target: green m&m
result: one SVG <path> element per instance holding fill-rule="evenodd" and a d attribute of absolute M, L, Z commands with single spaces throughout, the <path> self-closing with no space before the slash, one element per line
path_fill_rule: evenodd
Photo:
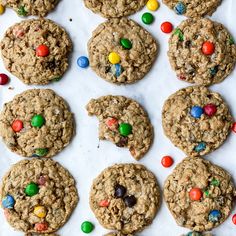
<path fill-rule="evenodd" d="M 39 188 L 37 184 L 32 182 L 31 183 L 27 185 L 25 191 L 26 195 L 31 197 L 37 194 L 38 194 L 39 190 Z"/>
<path fill-rule="evenodd" d="M 84 221 L 81 226 L 81 230 L 85 233 L 89 233 L 93 231 L 94 227 L 94 226 L 91 222 L 87 221 Z"/>
<path fill-rule="evenodd" d="M 33 127 L 37 127 L 40 128 L 45 124 L 45 120 L 43 116 L 41 115 L 34 115 L 31 120 L 31 124 Z"/>
<path fill-rule="evenodd" d="M 148 24 L 148 25 L 153 23 L 154 20 L 154 16 L 150 13 L 147 12 L 142 15 L 142 20 L 144 24 Z"/>
<path fill-rule="evenodd" d="M 130 124 L 126 123 L 121 123 L 119 126 L 119 133 L 123 136 L 127 136 L 132 133 L 132 126 Z"/>
<path fill-rule="evenodd" d="M 132 44 L 130 40 L 126 38 L 122 38 L 120 41 L 121 46 L 125 49 L 131 49 L 132 48 Z"/>
<path fill-rule="evenodd" d="M 48 149 L 46 148 L 39 148 L 35 149 L 35 155 L 41 157 L 46 156 L 48 152 Z"/>

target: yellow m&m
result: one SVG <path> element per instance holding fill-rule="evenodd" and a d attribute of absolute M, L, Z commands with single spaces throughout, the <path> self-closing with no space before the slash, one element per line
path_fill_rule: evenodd
<path fill-rule="evenodd" d="M 1 15 L 5 12 L 5 8 L 1 3 L 0 5 L 0 15 Z"/>
<path fill-rule="evenodd" d="M 159 4 L 157 0 L 148 0 L 147 4 L 146 5 L 148 9 L 148 10 L 152 11 L 156 11 L 159 7 Z"/>
<path fill-rule="evenodd" d="M 37 217 L 42 218 L 44 218 L 46 216 L 47 212 L 44 206 L 36 206 L 34 209 L 34 213 Z"/>
<path fill-rule="evenodd" d="M 118 64 L 119 63 L 121 59 L 119 55 L 115 52 L 111 52 L 108 57 L 110 63 L 113 64 Z"/>

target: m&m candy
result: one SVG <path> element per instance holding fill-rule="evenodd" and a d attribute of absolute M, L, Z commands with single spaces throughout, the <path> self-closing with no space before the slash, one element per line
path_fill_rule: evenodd
<path fill-rule="evenodd" d="M 110 203 L 109 202 L 108 200 L 103 200 L 99 202 L 99 206 L 104 207 L 108 207 Z"/>
<path fill-rule="evenodd" d="M 1 15 L 5 12 L 5 8 L 1 3 L 0 5 L 0 15 Z"/>
<path fill-rule="evenodd" d="M 164 156 L 161 161 L 162 166 L 167 168 L 173 165 L 174 162 L 172 157 L 170 156 Z"/>
<path fill-rule="evenodd" d="M 142 21 L 144 24 L 148 24 L 148 25 L 153 23 L 154 19 L 154 16 L 150 13 L 147 12 L 143 14 L 142 17 Z"/>
<path fill-rule="evenodd" d="M 14 120 L 11 126 L 13 131 L 16 132 L 20 132 L 23 128 L 23 122 L 20 120 Z"/>
<path fill-rule="evenodd" d="M 203 54 L 208 55 L 212 55 L 214 52 L 215 51 L 215 47 L 213 43 L 211 42 L 208 41 L 204 42 L 202 46 L 202 50 Z"/>
<path fill-rule="evenodd" d="M 44 206 L 36 206 L 34 209 L 34 213 L 37 217 L 42 218 L 44 218 L 46 216 L 47 212 Z"/>
<path fill-rule="evenodd" d="M 112 117 L 108 118 L 105 122 L 105 123 L 110 130 L 114 130 L 118 128 L 118 120 Z"/>
<path fill-rule="evenodd" d="M 193 106 L 190 111 L 191 116 L 195 118 L 200 118 L 203 113 L 203 109 L 199 106 Z"/>
<path fill-rule="evenodd" d="M 40 128 L 45 124 L 45 120 L 43 116 L 41 115 L 34 115 L 31 120 L 31 125 L 34 127 Z"/>
<path fill-rule="evenodd" d="M 202 192 L 200 188 L 192 188 L 189 193 L 189 196 L 192 201 L 199 201 L 202 197 Z"/>
<path fill-rule="evenodd" d="M 0 85 L 4 85 L 8 83 L 9 79 L 9 78 L 6 74 L 2 73 L 0 73 Z"/>
<path fill-rule="evenodd" d="M 212 104 L 208 104 L 204 106 L 203 109 L 205 114 L 209 116 L 211 116 L 215 115 L 216 111 L 217 113 L 217 109 L 216 105 Z"/>
<path fill-rule="evenodd" d="M 175 5 L 174 10 L 178 15 L 182 15 L 186 13 L 186 5 L 181 1 L 180 1 Z"/>
<path fill-rule="evenodd" d="M 36 49 L 36 55 L 40 57 L 45 57 L 49 55 L 49 47 L 47 45 L 41 44 L 43 45 L 39 45 Z"/>
<path fill-rule="evenodd" d="M 232 127 L 232 131 L 236 133 L 236 122 L 234 122 Z"/>
<path fill-rule="evenodd" d="M 35 155 L 39 157 L 42 157 L 47 155 L 48 151 L 48 149 L 46 148 L 38 148 L 36 149 L 35 150 Z"/>
<path fill-rule="evenodd" d="M 233 225 L 234 223 L 236 226 L 236 214 L 234 214 L 232 218 Z"/>
<path fill-rule="evenodd" d="M 89 65 L 89 60 L 86 56 L 82 56 L 78 58 L 77 61 L 78 66 L 82 68 L 87 68 Z"/>
<path fill-rule="evenodd" d="M 2 200 L 2 204 L 3 208 L 11 209 L 14 208 L 15 201 L 13 196 L 8 194 L 8 195 L 5 196 Z"/>
<path fill-rule="evenodd" d="M 118 77 L 122 74 L 123 70 L 122 66 L 119 64 L 113 64 L 111 67 L 111 71 L 114 76 L 117 77 Z"/>
<path fill-rule="evenodd" d="M 85 233 L 89 233 L 93 231 L 94 227 L 94 226 L 91 222 L 87 221 L 84 221 L 81 226 L 81 230 Z"/>
<path fill-rule="evenodd" d="M 200 152 L 205 150 L 206 148 L 206 144 L 203 142 L 199 143 L 198 145 L 196 145 L 194 149 L 196 152 Z"/>
<path fill-rule="evenodd" d="M 219 221 L 221 217 L 221 212 L 218 210 L 212 210 L 209 214 L 208 218 L 210 222 L 211 222 L 215 223 Z"/>
<path fill-rule="evenodd" d="M 132 48 L 132 44 L 130 40 L 126 38 L 122 38 L 120 41 L 121 46 L 125 49 L 131 49 Z"/>
<path fill-rule="evenodd" d="M 35 225 L 35 229 L 40 232 L 42 231 L 46 231 L 48 228 L 48 224 L 45 222 L 41 222 L 43 223 L 36 223 Z"/>
<path fill-rule="evenodd" d="M 119 133 L 123 136 L 127 136 L 132 133 L 132 126 L 130 124 L 126 123 L 121 123 L 119 126 Z"/>
<path fill-rule="evenodd" d="M 25 191 L 26 195 L 31 197 L 37 194 L 38 194 L 39 190 L 39 188 L 37 184 L 32 182 L 33 183 L 28 184 L 26 187 Z"/>
<path fill-rule="evenodd" d="M 119 63 L 121 59 L 119 55 L 120 54 L 118 54 L 115 52 L 111 52 L 108 57 L 110 63 L 113 64 L 118 64 Z"/>
<path fill-rule="evenodd" d="M 173 29 L 173 25 L 169 22 L 164 22 L 161 24 L 161 28 L 162 32 L 167 33 L 171 33 Z"/>
<path fill-rule="evenodd" d="M 148 10 L 152 11 L 156 11 L 159 7 L 159 4 L 157 0 L 148 0 L 147 5 L 146 3 L 146 8 L 147 6 Z"/>

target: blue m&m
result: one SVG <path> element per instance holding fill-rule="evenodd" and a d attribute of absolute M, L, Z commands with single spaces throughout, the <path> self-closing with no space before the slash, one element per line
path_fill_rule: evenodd
<path fill-rule="evenodd" d="M 112 74 L 116 77 L 118 77 L 122 74 L 123 70 L 122 66 L 119 64 L 115 64 L 111 66 L 111 70 Z"/>
<path fill-rule="evenodd" d="M 190 111 L 191 116 L 195 118 L 200 118 L 201 116 L 204 112 L 205 111 L 201 108 L 203 107 L 197 106 L 193 106 Z"/>
<path fill-rule="evenodd" d="M 197 146 L 196 145 L 194 149 L 196 152 L 200 152 L 206 149 L 206 144 L 203 142 L 199 143 Z"/>
<path fill-rule="evenodd" d="M 218 210 L 212 210 L 209 214 L 208 218 L 210 222 L 211 222 L 215 223 L 219 221 L 221 217 L 221 212 Z"/>
<path fill-rule="evenodd" d="M 13 209 L 12 208 L 14 207 L 15 201 L 13 197 L 14 196 L 12 196 L 8 194 L 9 195 L 7 195 L 3 198 L 2 203 L 3 208 Z"/>
<path fill-rule="evenodd" d="M 87 68 L 89 65 L 89 60 L 86 56 L 82 56 L 78 58 L 77 61 L 78 66 L 82 68 Z"/>
<path fill-rule="evenodd" d="M 182 2 L 180 1 L 175 5 L 174 10 L 178 15 L 182 15 L 186 13 L 186 5 Z"/>
<path fill-rule="evenodd" d="M 185 236 L 202 236 L 202 233 L 198 232 L 190 232 Z"/>

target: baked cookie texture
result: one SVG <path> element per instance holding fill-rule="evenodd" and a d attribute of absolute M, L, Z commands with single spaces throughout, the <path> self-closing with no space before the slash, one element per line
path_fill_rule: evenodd
<path fill-rule="evenodd" d="M 150 70 L 157 56 L 158 46 L 156 41 L 151 34 L 135 22 L 132 20 L 124 18 L 119 19 L 110 19 L 104 23 L 100 24 L 93 33 L 91 38 L 88 43 L 88 49 L 91 68 L 102 78 L 109 82 L 117 84 L 130 84 L 142 79 Z M 118 73 L 115 66 L 109 60 L 109 55 L 112 51 L 116 53 L 120 56 L 120 62 L 116 64 L 120 67 Z M 125 49 L 121 44 L 121 39 L 129 39 L 132 45 L 131 49 Z"/>
<path fill-rule="evenodd" d="M 176 29 L 169 39 L 169 47 L 168 54 L 170 63 L 173 69 L 176 73 L 179 79 L 183 80 L 190 83 L 194 83 L 200 85 L 209 85 L 222 82 L 231 72 L 234 68 L 236 60 L 236 46 L 233 38 L 225 27 L 221 24 L 208 19 L 202 18 L 200 19 L 188 19 L 182 22 Z M 203 44 L 206 42 L 211 42 L 214 46 L 214 53 L 211 55 L 205 55 L 202 50 Z"/>
<path fill-rule="evenodd" d="M 0 0 L 1 4 L 6 7 L 13 8 L 13 10 L 15 10 L 18 15 L 23 16 L 27 16 L 31 15 L 38 16 L 42 17 L 45 16 L 54 9 L 59 1 L 60 0 L 34 0 L 33 2 L 30 0 Z"/>
<path fill-rule="evenodd" d="M 222 0 L 209 0 L 205 1 L 199 0 L 180 0 L 182 1 L 176 0 L 163 0 L 163 4 L 164 2 L 169 8 L 174 10 L 177 14 L 182 14 L 188 17 L 194 18 L 203 16 L 207 15 L 211 15 L 216 11 L 217 7 L 221 4 Z M 183 6 L 181 7 L 177 5 L 181 3 Z M 182 10 L 178 8 L 183 8 L 186 10 Z"/>
<path fill-rule="evenodd" d="M 124 16 L 127 16 L 135 13 L 143 8 L 147 2 L 147 0 L 121 0 L 123 1 L 115 0 L 111 0 L 113 1 L 107 0 L 84 0 L 85 6 L 91 10 L 95 13 L 97 13 L 106 18 L 116 18 Z"/>
<path fill-rule="evenodd" d="M 131 234 L 123 234 L 120 232 L 112 232 L 105 235 L 106 236 L 134 236 Z"/>
<path fill-rule="evenodd" d="M 75 185 L 75 181 L 68 171 L 55 161 L 48 159 L 33 159 L 29 160 L 24 160 L 13 165 L 9 172 L 3 177 L 1 187 L 1 193 L 0 197 L 2 201 L 9 194 L 13 197 L 15 202 L 13 207 L 4 209 L 6 218 L 9 223 L 14 229 L 33 234 L 36 233 L 42 234 L 55 232 L 66 223 L 77 204 L 78 200 L 78 194 Z M 26 189 L 28 185 L 33 183 L 38 186 L 38 193 L 32 196 L 26 195 Z M 35 207 L 42 206 L 45 208 L 46 214 L 44 217 L 35 214 Z M 39 227 L 40 223 L 44 225 L 44 227 Z"/>
<path fill-rule="evenodd" d="M 181 89 L 173 94 L 165 101 L 162 112 L 162 125 L 166 136 L 171 140 L 174 145 L 182 150 L 190 156 L 202 156 L 213 151 L 223 144 L 231 130 L 233 119 L 227 105 L 219 94 L 211 91 L 207 88 L 202 86 L 191 86 L 186 88 Z M 200 109 L 200 117 L 197 118 L 191 115 L 195 108 Z M 213 110 L 213 113 L 209 115 L 209 107 L 211 113 Z"/>
<path fill-rule="evenodd" d="M 138 231 L 142 231 L 145 227 L 151 224 L 157 212 L 160 202 L 160 194 L 156 179 L 154 175 L 142 165 L 136 164 L 117 164 L 106 169 L 95 179 L 91 188 L 90 197 L 90 206 L 101 225 L 108 229 L 120 231 L 121 235 L 131 234 Z M 107 202 L 105 206 L 101 203 Z"/>
<path fill-rule="evenodd" d="M 6 32 L 0 44 L 1 51 L 4 64 L 7 70 L 27 84 L 34 84 L 43 85 L 56 80 L 60 79 L 68 68 L 68 58 L 72 48 L 72 43 L 68 35 L 64 29 L 50 20 L 41 18 L 42 19 L 37 19 L 25 20 L 10 27 Z M 45 56 L 37 56 L 36 49 L 41 45 L 46 45 L 49 50 L 49 55 Z"/>
<path fill-rule="evenodd" d="M 53 90 L 47 89 L 30 89 L 14 97 L 13 100 L 5 104 L 0 115 L 0 135 L 7 146 L 10 150 L 22 156 L 26 157 L 39 156 L 47 158 L 55 155 L 68 145 L 73 136 L 74 130 L 74 122 L 73 115 L 70 111 L 64 99 L 57 95 Z M 32 126 L 32 120 L 35 115 L 38 116 L 43 117 L 44 121 L 44 125 L 41 127 Z M 12 125 L 15 120 L 19 120 L 24 123 L 22 129 L 17 132 L 13 131 Z"/>
<path fill-rule="evenodd" d="M 193 158 L 188 157 L 178 164 L 171 175 L 169 175 L 164 184 L 164 199 L 167 205 L 178 225 L 185 227 L 198 232 L 207 231 L 221 224 L 226 220 L 230 213 L 236 193 L 234 185 L 228 172 L 216 165 L 199 157 Z M 194 188 L 199 188 L 202 192 L 202 196 L 200 200 L 196 201 L 191 200 L 190 195 L 190 191 Z"/>
<path fill-rule="evenodd" d="M 139 103 L 129 98 L 122 96 L 115 96 L 110 95 L 106 96 L 102 96 L 97 99 L 93 99 L 87 104 L 86 108 L 90 116 L 95 115 L 99 120 L 99 139 L 111 141 L 119 147 L 127 147 L 133 157 L 137 160 L 141 159 L 148 151 L 153 141 L 154 134 L 152 125 L 147 114 L 144 110 Z M 125 136 L 121 134 L 119 129 L 123 124 L 128 124 L 132 126 L 132 130 L 129 134 Z"/>
<path fill-rule="evenodd" d="M 184 234 L 180 236 L 214 236 L 214 235 L 210 233 L 206 233 L 194 232 L 189 232 L 188 234 L 184 235 Z"/>

